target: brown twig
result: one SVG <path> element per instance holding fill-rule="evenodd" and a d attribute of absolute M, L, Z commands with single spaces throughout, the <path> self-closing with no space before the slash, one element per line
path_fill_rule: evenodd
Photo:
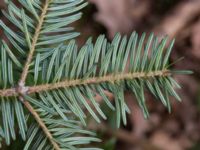
<path fill-rule="evenodd" d="M 159 24 L 157 27 L 156 25 L 152 31 L 155 33 L 159 35 L 168 35 L 170 39 L 171 39 L 179 35 L 179 36 L 177 39 L 177 43 L 181 43 L 179 42 L 184 39 L 190 32 L 191 28 L 193 27 L 192 23 L 194 20 L 195 19 L 200 16 L 200 0 L 188 0 L 186 1 L 181 2 L 170 12 L 169 12 Z M 182 62 L 187 64 L 185 64 L 180 66 L 181 67 L 186 65 L 189 69 L 193 70 L 198 74 L 200 74 L 199 68 L 198 63 L 198 58 L 195 57 L 195 55 L 191 55 L 191 51 L 184 50 L 181 48 L 182 49 L 174 52 L 175 57 L 173 58 L 176 58 L 184 55 L 186 59 L 188 59 L 187 63 L 186 61 Z"/>
<path fill-rule="evenodd" d="M 107 96 L 110 101 L 112 101 L 114 99 L 114 95 L 108 91 L 106 90 L 103 91 L 106 96 Z M 102 96 L 97 93 L 96 92 L 97 95 L 95 97 L 96 102 L 101 103 L 103 100 Z M 91 102 L 90 100 L 89 103 L 91 103 Z M 91 105 L 92 105 L 93 104 L 91 104 Z"/>
<path fill-rule="evenodd" d="M 156 34 L 163 35 L 167 35 L 171 38 L 175 37 L 184 27 L 196 17 L 199 16 L 200 12 L 200 1 L 198 0 L 188 0 L 182 2 L 170 12 L 167 15 L 159 24 L 160 25 L 156 26 L 153 30 Z"/>

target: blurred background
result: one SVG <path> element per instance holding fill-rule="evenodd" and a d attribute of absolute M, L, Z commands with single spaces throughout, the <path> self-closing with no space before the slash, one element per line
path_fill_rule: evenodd
<path fill-rule="evenodd" d="M 84 14 L 83 18 L 78 22 L 75 25 L 78 31 L 82 33 L 80 37 L 77 39 L 80 45 L 84 43 L 88 37 L 93 36 L 95 38 L 100 34 L 105 34 L 111 40 L 117 31 L 119 33 L 130 35 L 132 31 L 136 31 L 141 35 L 142 32 L 147 32 L 149 35 L 152 31 L 158 36 L 162 37 L 168 35 L 170 39 L 176 38 L 176 42 L 171 57 L 172 61 L 184 56 L 184 59 L 173 66 L 173 68 L 194 70 L 194 74 L 189 76 L 175 76 L 176 80 L 183 86 L 181 90 L 176 89 L 184 102 L 179 103 L 172 99 L 172 112 L 170 115 L 167 111 L 161 104 L 153 100 L 151 96 L 147 94 L 148 107 L 150 111 L 151 115 L 149 119 L 145 120 L 133 97 L 128 93 L 126 93 L 126 100 L 132 112 L 132 114 L 128 116 L 128 126 L 123 126 L 118 130 L 115 129 L 115 117 L 104 123 L 99 125 L 91 121 L 89 128 L 98 132 L 98 136 L 103 139 L 103 144 L 98 145 L 106 150 L 200 150 L 200 0 L 88 0 L 91 2 L 83 12 Z M 4 7 L 2 0 L 0 0 L 0 8 Z M 107 112 L 110 116 L 114 116 L 114 112 Z M 7 148 L 11 150 L 16 148 Z M 0 19 L 3 19 L 2 14 Z"/>

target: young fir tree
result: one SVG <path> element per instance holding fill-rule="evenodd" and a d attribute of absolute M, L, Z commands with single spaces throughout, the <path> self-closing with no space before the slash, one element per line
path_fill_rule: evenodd
<path fill-rule="evenodd" d="M 133 93 L 146 119 L 149 115 L 144 94 L 147 89 L 151 93 L 158 99 L 171 111 L 169 97 L 173 96 L 179 101 L 181 100 L 174 89 L 181 86 L 173 79 L 172 75 L 177 73 L 180 74 L 191 73 L 188 71 L 173 71 L 170 69 L 169 58 L 174 42 L 173 41 L 166 47 L 167 37 L 160 41 L 152 34 L 146 38 L 145 33 L 140 37 L 137 33 L 133 32 L 130 38 L 117 34 L 114 39 L 110 42 L 106 39 L 104 35 L 100 35 L 94 44 L 91 38 L 86 41 L 85 45 L 79 48 L 74 40 L 79 34 L 69 25 L 81 18 L 82 13 L 78 12 L 88 4 L 83 0 L 18 0 L 18 5 L 11 1 L 6 1 L 7 5 L 7 9 L 2 11 L 4 15 L 15 28 L 9 28 L 4 22 L 0 21 L 0 26 L 6 35 L 7 41 L 1 40 L 0 63 L 0 143 L 11 144 L 12 139 L 15 141 L 18 133 L 25 142 L 24 150 L 46 150 L 53 149 L 57 150 L 66 149 L 79 149 L 83 150 L 98 149 L 89 146 L 88 143 L 93 142 L 100 142 L 93 132 L 87 130 L 87 118 L 91 116 L 99 123 L 108 117 L 100 107 L 100 103 L 96 101 L 96 97 L 102 97 L 102 103 L 106 104 L 110 110 L 116 111 L 116 126 L 119 127 L 121 122 L 127 124 L 126 114 L 129 113 L 129 109 L 124 98 L 124 91 L 128 90 Z M 112 93 L 115 99 L 112 103 L 108 98 L 107 92 Z"/>

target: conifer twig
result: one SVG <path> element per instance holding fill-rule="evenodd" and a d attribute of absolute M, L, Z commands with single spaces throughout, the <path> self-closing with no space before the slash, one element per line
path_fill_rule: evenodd
<path fill-rule="evenodd" d="M 0 90 L 0 96 L 14 96 L 22 94 L 30 94 L 34 93 L 39 92 L 61 88 L 65 88 L 74 86 L 92 84 L 96 84 L 104 82 L 109 82 L 113 83 L 117 81 L 124 80 L 134 79 L 139 78 L 148 78 L 162 76 L 170 76 L 171 74 L 169 70 L 161 70 L 159 71 L 154 71 L 146 73 L 144 72 L 126 73 L 121 73 L 114 75 L 108 75 L 101 77 L 95 77 L 89 78 L 84 80 L 84 79 L 66 80 L 55 83 L 44 84 L 33 86 L 27 87 L 23 87 L 27 90 L 24 91 L 16 89 L 18 88 L 14 88 L 8 89 Z"/>
<path fill-rule="evenodd" d="M 18 89 L 22 89 L 18 91 L 20 96 L 22 93 L 22 97 L 19 98 L 21 98 L 23 103 L 29 111 L 33 116 L 39 125 L 42 129 L 44 133 L 47 137 L 53 146 L 55 150 L 60 150 L 59 146 L 58 145 L 53 139 L 52 135 L 49 131 L 42 119 L 41 119 L 39 115 L 34 109 L 28 101 L 24 100 L 23 95 L 24 95 L 26 91 L 23 91 L 23 89 L 26 89 L 25 84 L 29 69 L 30 64 L 32 60 L 34 53 L 36 49 L 36 45 L 40 34 L 40 32 L 42 28 L 46 13 L 47 13 L 49 4 L 50 4 L 51 0 L 46 0 L 43 8 L 42 11 L 40 18 L 38 22 L 38 24 L 35 31 L 29 53 L 26 61 L 25 64 L 24 68 L 22 72 L 21 77 L 18 84 Z"/>
<path fill-rule="evenodd" d="M 42 13 L 38 22 L 38 26 L 36 27 L 35 34 L 34 34 L 30 50 L 25 64 L 23 71 L 21 75 L 21 78 L 19 82 L 19 86 L 23 86 L 25 85 L 25 81 L 27 77 L 30 63 L 31 63 L 32 59 L 33 56 L 36 49 L 36 45 L 40 34 L 40 32 L 42 28 L 43 23 L 45 18 L 46 12 L 47 14 L 48 7 L 51 1 L 52 0 L 46 0 L 44 6 L 42 10 Z"/>
<path fill-rule="evenodd" d="M 30 104 L 28 101 L 24 101 L 23 103 L 29 111 L 33 116 L 42 129 L 45 134 L 53 146 L 55 150 L 60 150 L 59 146 L 54 140 L 51 133 L 49 131 L 44 123 L 38 114 Z"/>
<path fill-rule="evenodd" d="M 65 80 L 60 82 L 47 84 L 33 86 L 28 88 L 28 94 L 50 90 L 61 88 L 65 88 L 74 86 L 83 85 L 92 84 L 96 84 L 105 82 L 109 82 L 113 83 L 117 81 L 133 79 L 140 78 L 148 78 L 162 76 L 168 76 L 172 74 L 167 70 L 162 70 L 160 71 L 154 71 L 146 73 L 144 72 L 127 73 L 119 74 L 121 73 L 114 75 L 109 75 L 101 77 L 94 77 L 83 80 L 84 79 L 69 80 Z"/>

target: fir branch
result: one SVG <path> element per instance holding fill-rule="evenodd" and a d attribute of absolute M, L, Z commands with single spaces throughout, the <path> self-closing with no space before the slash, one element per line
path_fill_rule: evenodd
<path fill-rule="evenodd" d="M 19 81 L 19 85 L 18 89 L 23 89 L 17 91 L 23 96 L 19 99 L 21 99 L 23 103 L 29 111 L 33 116 L 39 125 L 42 129 L 44 133 L 47 137 L 53 146 L 54 149 L 56 150 L 60 150 L 60 148 L 56 142 L 53 139 L 52 135 L 49 131 L 45 124 L 42 120 L 39 115 L 34 109 L 29 102 L 25 100 L 23 94 L 24 96 L 24 91 L 23 91 L 25 84 L 26 79 L 28 74 L 29 67 L 33 57 L 34 53 L 36 49 L 36 45 L 40 34 L 40 32 L 42 28 L 45 17 L 46 13 L 47 15 L 48 8 L 50 4 L 51 0 L 45 0 L 45 2 L 44 6 L 42 10 L 41 16 L 39 18 L 38 22 L 38 26 L 36 27 L 35 34 L 34 33 L 32 44 L 31 44 L 29 53 L 26 61 L 25 64 L 24 68 L 22 72 L 21 77 Z"/>
<path fill-rule="evenodd" d="M 29 111 L 34 117 L 37 122 L 42 129 L 46 136 L 49 140 L 53 146 L 54 149 L 56 150 L 60 150 L 60 147 L 59 146 L 54 140 L 51 133 L 50 132 L 43 121 L 35 110 L 30 104 L 28 101 L 24 101 L 23 103 Z"/>
<path fill-rule="evenodd" d="M 33 37 L 32 43 L 30 49 L 27 59 L 25 63 L 25 65 L 21 75 L 21 78 L 19 82 L 19 86 L 23 86 L 25 85 L 25 81 L 27 76 L 30 64 L 32 60 L 32 58 L 36 49 L 36 46 L 40 33 L 41 30 L 44 22 L 45 16 L 47 14 L 48 8 L 50 4 L 51 0 L 45 0 L 44 6 L 42 10 L 41 16 L 39 17 L 40 19 L 38 20 L 38 24 L 36 28 L 35 33 Z"/>
<path fill-rule="evenodd" d="M 127 73 L 123 73 L 112 75 L 108 75 L 101 77 L 94 77 L 85 79 L 67 80 L 66 80 L 59 82 L 48 84 L 37 85 L 35 86 L 23 87 L 27 89 L 26 90 L 25 92 L 21 92 L 18 88 L 19 87 L 15 88 L 0 90 L 0 95 L 1 97 L 16 96 L 22 94 L 22 93 L 27 94 L 31 94 L 33 93 L 45 91 L 52 90 L 60 88 L 64 88 L 76 86 L 92 84 L 96 84 L 106 82 L 115 83 L 113 82 L 124 80 L 129 80 L 145 78 L 149 78 L 170 76 L 172 75 L 170 71 L 171 70 L 160 70 L 162 71 L 142 72 Z"/>
<path fill-rule="evenodd" d="M 30 104 L 25 98 L 26 90 L 27 92 L 27 87 L 25 87 L 26 81 L 29 71 L 30 64 L 34 56 L 34 54 L 37 48 L 35 47 L 38 45 L 42 45 L 51 41 L 47 39 L 45 42 L 41 42 L 40 36 L 41 32 L 46 33 L 46 31 L 42 30 L 45 20 L 48 11 L 52 11 L 49 8 L 51 0 L 45 0 L 43 8 L 39 8 L 39 4 L 43 4 L 43 2 L 37 1 L 38 2 L 20 1 L 20 2 L 25 9 L 29 11 L 37 20 L 37 27 L 35 28 L 35 32 L 31 38 L 31 30 L 28 30 L 34 27 L 32 23 L 32 18 L 26 15 L 24 9 L 21 10 L 21 16 L 19 16 L 19 9 L 11 2 L 8 3 L 10 7 L 9 6 L 11 17 L 4 11 L 5 16 L 21 30 L 24 32 L 25 37 L 21 37 L 16 34 L 10 29 L 1 21 L 0 24 L 5 30 L 7 33 L 8 38 L 9 36 L 10 41 L 13 45 L 16 48 L 25 55 L 24 51 L 18 43 L 22 44 L 25 47 L 29 47 L 29 54 L 27 55 L 27 59 L 21 75 L 20 79 L 16 88 L 6 89 L 7 81 L 7 66 L 3 67 L 5 68 L 3 74 L 5 79 L 4 83 L 5 83 L 4 89 L 0 91 L 2 102 L 2 108 L 4 105 L 4 99 L 8 99 L 7 96 L 14 97 L 18 97 L 19 99 L 26 107 L 33 116 L 38 123 L 38 125 L 43 129 L 44 133 L 51 143 L 53 145 L 54 149 L 59 150 L 60 148 L 56 142 L 53 139 L 52 135 L 46 125 L 43 121 L 40 116 L 37 112 Z M 74 2 L 61 2 L 60 4 L 65 4 L 63 8 L 65 9 L 70 6 L 75 9 L 68 10 L 68 13 L 76 12 L 80 9 L 86 5 L 84 4 L 76 8 L 75 6 L 83 2 L 84 1 Z M 19 66 L 19 62 L 13 53 L 13 50 L 10 50 L 6 43 L 4 41 L 4 47 L 2 47 L 3 51 L 2 56 L 4 64 L 6 64 L 5 59 L 6 61 L 6 56 L 4 48 L 5 47 L 13 61 Z M 75 18 L 66 17 L 57 28 L 64 26 L 66 21 L 70 20 L 71 23 L 79 18 L 80 14 L 71 16 Z M 58 42 L 69 39 L 76 36 L 76 34 L 68 35 L 64 38 L 64 34 L 56 41 Z M 6 132 L 6 141 L 8 145 L 10 142 L 9 129 L 6 124 L 4 127 L 7 131 Z M 23 115 L 17 109 L 16 111 L 18 119 L 23 119 L 18 115 Z M 13 74 L 9 72 L 9 81 L 13 80 Z M 36 10 L 38 7 L 41 11 L 41 16 L 39 17 Z M 52 32 L 59 32 L 56 28 L 52 26 Z M 12 15 L 12 11 L 20 18 L 16 18 Z M 9 112 L 5 118 L 5 119 L 9 119 Z M 22 24 L 16 19 L 22 19 Z M 52 5 L 54 9 L 57 9 L 57 7 L 54 7 L 56 5 Z M 19 42 L 17 43 L 12 38 L 14 38 Z M 52 19 L 51 22 L 57 21 Z M 52 38 L 56 36 L 48 36 Z M 26 43 L 25 43 L 23 39 L 26 39 Z M 55 3 L 59 4 L 56 0 Z M 24 130 L 23 126 L 20 127 Z M 52 15 L 51 12 L 48 14 Z M 56 17 L 57 15 L 52 14 Z M 50 18 L 52 16 L 47 16 Z M 12 132 L 13 129 L 10 128 Z M 6 103 L 10 103 L 9 101 Z M 13 132 L 12 135 L 14 137 Z M 24 133 L 22 136 L 24 137 Z M 57 14 L 60 15 L 60 13 Z M 31 41 L 32 38 L 32 43 Z"/>
<path fill-rule="evenodd" d="M 0 56 L 0 97 L 0 108 L 3 118 L 0 122 L 0 138 L 5 138 L 6 144 L 10 144 L 11 138 L 15 140 L 15 115 L 20 130 L 19 131 L 23 139 L 27 141 L 25 149 L 53 149 L 57 150 L 64 149 L 76 149 L 91 142 L 100 142 L 95 136 L 96 135 L 79 127 L 85 125 L 88 116 L 84 110 L 85 108 L 97 122 L 101 121 L 99 117 L 106 119 L 107 118 L 100 106 L 98 99 L 101 98 L 109 108 L 116 111 L 117 126 L 120 127 L 121 119 L 125 125 L 127 123 L 126 116 L 129 110 L 124 97 L 124 91 L 129 90 L 134 94 L 139 105 L 145 117 L 149 116 L 148 110 L 145 101 L 145 94 L 146 89 L 158 99 L 171 111 L 169 97 L 173 96 L 180 101 L 180 98 L 174 89 L 180 85 L 172 78 L 172 74 L 187 74 L 192 72 L 184 71 L 172 71 L 169 67 L 169 58 L 174 43 L 174 39 L 166 49 L 167 37 L 160 42 L 152 33 L 145 42 L 146 33 L 139 38 L 137 32 L 133 32 L 129 39 L 125 36 L 123 37 L 118 33 L 110 43 L 102 34 L 93 45 L 91 38 L 86 43 L 79 51 L 77 45 L 74 40 L 69 41 L 80 34 L 72 31 L 67 25 L 79 19 L 81 15 L 78 11 L 87 5 L 83 0 L 75 0 L 71 1 L 59 0 L 32 1 L 26 0 L 18 0 L 23 8 L 19 8 L 11 1 L 8 2 L 8 13 L 4 11 L 3 13 L 7 18 L 11 22 L 16 26 L 19 32 L 14 31 L 8 27 L 0 20 L 0 24 L 9 40 L 10 44 L 2 41 Z M 27 121 L 24 111 L 24 106 L 37 122 L 35 125 L 27 125 Z M 114 104 L 110 102 L 109 97 L 111 93 L 115 99 Z M 29 83 L 26 80 L 30 78 L 35 80 Z M 17 86 L 14 85 L 18 82 Z"/>
<path fill-rule="evenodd" d="M 30 87 L 26 87 L 28 88 L 27 93 L 30 94 L 38 92 L 40 92 L 57 89 L 60 88 L 65 88 L 78 86 L 83 85 L 94 84 L 98 84 L 106 82 L 114 83 L 118 81 L 131 80 L 136 79 L 140 79 L 144 78 L 145 79 L 158 77 L 162 77 L 171 76 L 171 74 L 169 70 L 161 70 L 161 71 L 143 72 L 125 73 L 121 73 L 112 75 L 108 75 L 101 77 L 94 77 L 85 79 L 67 80 L 59 82 L 48 84 L 39 85 Z"/>

